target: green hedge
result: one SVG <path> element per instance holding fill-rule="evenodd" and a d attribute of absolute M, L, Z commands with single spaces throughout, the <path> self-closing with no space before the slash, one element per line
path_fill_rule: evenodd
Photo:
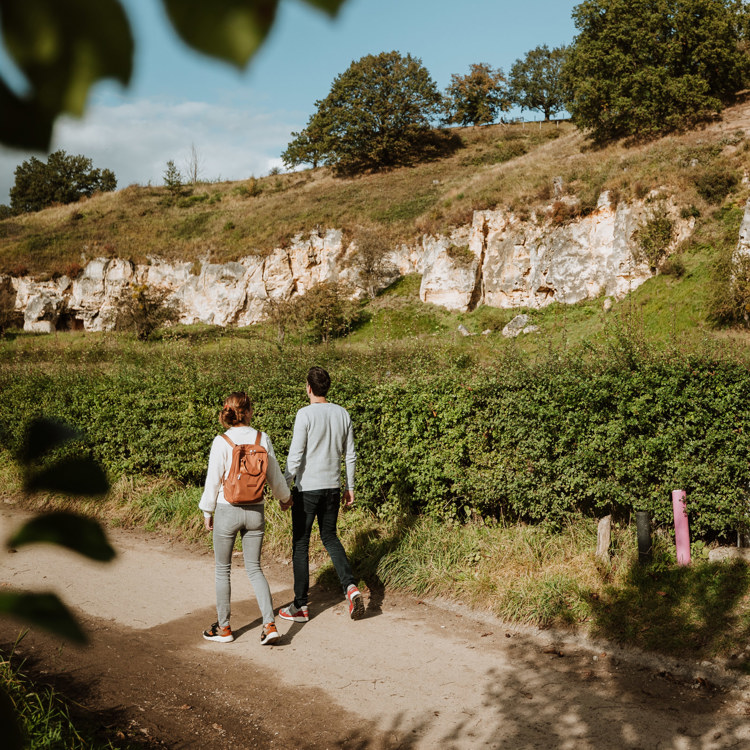
<path fill-rule="evenodd" d="M 383 512 L 405 508 L 460 520 L 472 514 L 557 523 L 572 514 L 600 515 L 611 512 L 621 516 L 640 509 L 649 510 L 658 524 L 671 522 L 671 489 L 686 489 L 692 533 L 709 537 L 728 533 L 746 521 L 750 480 L 750 375 L 743 364 L 704 357 L 675 358 L 644 356 L 603 363 L 574 356 L 529 366 L 509 357 L 490 368 L 467 367 L 466 359 L 442 363 L 425 355 L 393 363 L 374 356 L 327 354 L 316 360 L 330 369 L 335 383 L 330 398 L 348 408 L 354 421 L 358 456 L 357 500 Z M 169 355 L 130 357 L 100 365 L 41 365 L 10 363 L 0 368 L 0 419 L 12 448 L 20 445 L 24 425 L 33 415 L 55 415 L 82 428 L 91 451 L 115 474 L 167 474 L 189 483 L 202 483 L 211 440 L 218 431 L 217 414 L 224 394 L 239 387 L 251 391 L 256 405 L 254 424 L 270 434 L 282 464 L 290 441 L 295 411 L 306 403 L 303 385 L 310 356 L 252 352 L 246 345 L 244 351 L 211 356 L 184 348 Z"/>

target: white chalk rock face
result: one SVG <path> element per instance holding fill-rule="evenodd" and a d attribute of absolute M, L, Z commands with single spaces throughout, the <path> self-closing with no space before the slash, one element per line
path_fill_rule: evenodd
<path fill-rule="evenodd" d="M 165 261 L 158 258 L 150 258 L 150 264 L 144 267 L 139 267 L 139 281 L 151 287 L 172 289 L 177 290 L 190 280 L 194 264 L 189 262 L 178 262 L 174 263 Z"/>
<path fill-rule="evenodd" d="M 295 288 L 295 281 L 289 256 L 284 249 L 276 249 L 270 255 L 266 257 L 263 270 L 263 281 L 268 298 L 275 301 L 287 300 L 292 294 Z"/>
<path fill-rule="evenodd" d="M 322 235 L 313 232 L 306 241 L 300 236 L 295 237 L 288 251 L 289 261 L 297 292 L 302 294 L 320 283 L 337 281 L 343 253 L 342 242 L 342 233 L 338 230 L 329 230 Z"/>
<path fill-rule="evenodd" d="M 173 262 L 150 257 L 148 264 L 136 266 L 124 259 L 97 258 L 90 260 L 77 280 L 38 281 L 30 278 L 12 279 L 16 310 L 23 313 L 26 330 L 53 330 L 59 321 L 89 330 L 109 330 L 115 326 L 119 297 L 136 283 L 167 290 L 179 309 L 182 323 L 202 322 L 221 326 L 254 324 L 264 319 L 273 304 L 301 295 L 323 282 L 345 282 L 355 297 L 383 289 L 404 274 L 421 273 L 420 299 L 459 312 L 479 306 L 540 308 L 553 302 L 572 303 L 602 295 L 618 300 L 654 274 L 637 252 L 636 234 L 657 203 L 671 219 L 674 229 L 671 250 L 691 233 L 695 221 L 681 219 L 673 202 L 654 193 L 647 201 L 613 208 L 604 192 L 594 213 L 558 227 L 532 217 L 529 222 L 504 211 L 475 211 L 471 226 L 456 229 L 448 236 L 426 236 L 413 245 L 402 244 L 390 251 L 380 264 L 374 280 L 370 271 L 366 282 L 356 242 L 344 247 L 341 231 L 331 230 L 296 236 L 288 248 L 277 248 L 267 256 L 249 255 L 238 262 L 220 264 Z M 740 235 L 737 253 L 750 255 L 750 202 Z"/>
<path fill-rule="evenodd" d="M 222 326 L 235 324 L 239 316 L 244 309 L 247 296 L 246 282 L 247 268 L 240 263 L 231 262 L 224 264 L 204 264 L 199 275 L 190 277 L 186 283 L 181 286 L 174 296 L 175 300 L 180 304 L 183 312 L 181 320 L 187 323 L 202 322 Z"/>
<path fill-rule="evenodd" d="M 259 322 L 265 317 L 268 305 L 268 296 L 264 281 L 264 268 L 265 262 L 263 258 L 258 256 L 252 256 L 242 260 L 242 265 L 247 269 L 244 279 L 246 295 L 246 303 L 244 307 L 239 313 L 236 319 L 236 325 L 245 326 Z"/>
<path fill-rule="evenodd" d="M 404 276 L 416 273 L 422 274 L 424 269 L 424 250 L 422 245 L 410 245 L 402 244 L 390 252 L 386 256 L 386 263 L 394 268 L 398 276 Z"/>
<path fill-rule="evenodd" d="M 88 262 L 80 276 L 73 282 L 70 296 L 67 302 L 68 308 L 74 311 L 77 317 L 82 320 L 85 330 L 105 330 L 105 325 L 112 322 L 99 317 L 99 312 L 104 307 L 105 299 L 105 281 L 107 268 L 110 261 L 105 258 L 97 258 Z"/>
<path fill-rule="evenodd" d="M 739 263 L 743 257 L 750 258 L 750 197 L 746 203 L 742 222 L 740 227 L 738 243 L 733 255 L 733 263 Z"/>
<path fill-rule="evenodd" d="M 424 254 L 422 282 L 420 288 L 420 299 L 424 302 L 436 304 L 451 310 L 467 310 L 471 304 L 477 284 L 477 278 L 481 265 L 481 259 L 476 242 L 472 242 L 473 231 L 464 229 L 455 231 L 448 237 L 426 237 L 423 241 Z"/>
<path fill-rule="evenodd" d="M 35 281 L 29 278 L 18 279 L 15 286 L 16 292 L 14 307 L 23 313 L 25 331 L 46 333 L 56 329 L 57 322 L 65 307 L 65 299 L 71 283 L 67 276 L 63 276 L 53 281 Z"/>

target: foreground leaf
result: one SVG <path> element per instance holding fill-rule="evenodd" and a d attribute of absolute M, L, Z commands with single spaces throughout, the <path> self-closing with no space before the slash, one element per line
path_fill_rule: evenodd
<path fill-rule="evenodd" d="M 102 528 L 98 522 L 75 514 L 61 511 L 38 516 L 24 524 L 7 542 L 7 546 L 13 548 L 32 543 L 43 542 L 58 544 L 95 560 L 107 562 L 112 559 L 116 553 L 109 543 Z"/>
<path fill-rule="evenodd" d="M 244 66 L 261 45 L 273 22 L 278 0 L 212 0 L 211 4 L 202 0 L 163 0 L 169 16 L 178 33 L 188 45 L 208 55 L 228 61 L 240 67 Z"/>
<path fill-rule="evenodd" d="M 0 613 L 17 617 L 29 624 L 40 627 L 77 643 L 86 643 L 86 636 L 78 623 L 67 608 L 56 595 L 49 593 L 30 593 L 0 592 Z"/>
<path fill-rule="evenodd" d="M 0 686 L 0 724 L 3 730 L 3 746 L 4 750 L 22 750 L 24 746 L 22 733 L 14 705 L 12 701 L 4 689 Z"/>
<path fill-rule="evenodd" d="M 42 110 L 37 103 L 22 99 L 15 94 L 0 77 L 0 111 L 3 115 L 0 119 L 0 142 L 23 149 L 37 149 L 47 145 L 50 141 L 54 118 L 53 114 Z"/>
<path fill-rule="evenodd" d="M 134 45 L 128 20 L 118 0 L 0 0 L 2 31 L 7 51 L 25 77 L 30 87 L 26 109 L 16 106 L 10 119 L 5 112 L 0 129 L 0 138 L 6 144 L 47 149 L 49 138 L 41 138 L 46 128 L 45 123 L 63 112 L 82 116 L 89 90 L 94 83 L 105 78 L 115 78 L 125 85 L 130 81 Z M 41 127 L 37 124 L 36 117 L 42 117 Z"/>
<path fill-rule="evenodd" d="M 78 437 L 78 431 L 61 421 L 45 418 L 36 418 L 27 427 L 23 448 L 20 457 L 21 462 L 28 463 L 38 458 L 57 447 Z"/>
<path fill-rule="evenodd" d="M 322 10 L 333 16 L 337 13 L 344 1 L 345 0 L 305 0 L 306 3 Z"/>
<path fill-rule="evenodd" d="M 109 483 L 105 473 L 101 466 L 92 458 L 64 458 L 44 470 L 33 474 L 27 479 L 26 486 L 27 491 L 49 490 L 70 495 L 100 495 L 106 493 L 109 488 Z"/>

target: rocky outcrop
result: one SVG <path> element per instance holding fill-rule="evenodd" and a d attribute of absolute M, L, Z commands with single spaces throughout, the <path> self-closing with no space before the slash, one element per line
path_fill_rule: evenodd
<path fill-rule="evenodd" d="M 539 308 L 554 302 L 571 303 L 603 295 L 620 299 L 655 273 L 638 251 L 637 233 L 657 200 L 673 223 L 671 249 L 691 233 L 694 220 L 681 219 L 673 202 L 654 193 L 647 201 L 613 207 L 604 193 L 595 212 L 585 217 L 556 227 L 539 215 L 525 221 L 506 211 L 476 211 L 471 226 L 456 229 L 449 236 L 424 236 L 416 243 L 395 248 L 379 262 L 377 287 L 384 288 L 400 276 L 412 273 L 422 274 L 420 296 L 423 301 L 459 311 L 468 311 L 480 304 L 508 308 L 518 307 Z M 134 284 L 165 289 L 181 311 L 180 322 L 246 326 L 263 320 L 272 304 L 302 295 L 321 282 L 344 282 L 356 297 L 364 295 L 372 280 L 365 283 L 363 265 L 355 243 L 345 244 L 340 230 L 330 230 L 296 237 L 287 248 L 278 248 L 266 256 L 253 255 L 225 264 L 173 262 L 152 258 L 148 264 L 136 265 L 127 260 L 97 258 L 88 261 L 78 279 L 63 277 L 50 281 L 12 278 L 16 309 L 24 314 L 24 329 L 31 331 L 51 331 L 63 326 L 105 331 L 114 327 L 120 295 Z M 750 220 L 747 213 L 742 236 L 750 254 Z"/>
<path fill-rule="evenodd" d="M 555 228 L 540 220 L 522 221 L 514 214 L 501 211 L 475 211 L 471 228 L 458 241 L 455 237 L 436 242 L 425 253 L 421 300 L 464 311 L 479 303 L 494 307 L 509 308 L 523 307 L 541 308 L 555 301 L 570 304 L 607 294 L 619 299 L 655 274 L 646 259 L 639 259 L 636 231 L 647 221 L 657 196 L 651 196 L 651 201 L 612 207 L 605 192 L 593 214 Z M 667 252 L 671 251 L 691 233 L 694 219 L 681 219 L 677 205 L 665 199 L 660 205 L 673 224 L 672 240 Z"/>
<path fill-rule="evenodd" d="M 737 266 L 743 263 L 744 258 L 745 262 L 750 261 L 750 197 L 746 202 L 743 220 L 740 227 L 738 243 L 734 252 L 732 260 L 734 265 Z"/>

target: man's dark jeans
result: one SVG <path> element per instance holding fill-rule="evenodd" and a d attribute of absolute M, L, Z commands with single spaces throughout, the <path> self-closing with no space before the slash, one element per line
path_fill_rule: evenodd
<path fill-rule="evenodd" d="M 340 502 L 340 489 L 336 488 L 310 491 L 293 491 L 292 521 L 293 525 L 293 562 L 295 607 L 307 606 L 309 585 L 309 542 L 313 523 L 317 517 L 321 540 L 330 557 L 345 593 L 348 586 L 355 582 L 345 551 L 337 535 L 336 528 Z"/>

